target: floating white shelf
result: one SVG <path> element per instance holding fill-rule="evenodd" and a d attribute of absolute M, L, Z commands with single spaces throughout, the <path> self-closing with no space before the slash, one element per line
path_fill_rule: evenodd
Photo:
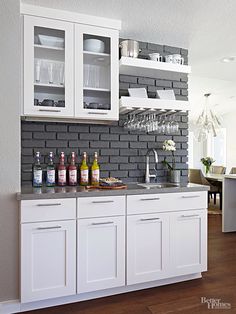
<path fill-rule="evenodd" d="M 60 84 L 55 84 L 43 83 L 39 83 L 35 82 L 34 85 L 35 86 L 41 87 L 54 88 L 65 88 L 65 86 Z"/>
<path fill-rule="evenodd" d="M 110 92 L 110 89 L 104 88 L 99 88 L 87 87 L 82 88 L 86 91 L 95 91 L 100 92 L 98 91 L 103 92 Z"/>
<path fill-rule="evenodd" d="M 123 114 L 136 110 L 161 110 L 172 111 L 170 110 L 177 111 L 186 111 L 190 110 L 190 106 L 188 101 L 172 100 L 158 99 L 150 98 L 146 98 L 130 97 L 122 96 L 120 99 L 120 113 Z"/>
<path fill-rule="evenodd" d="M 35 49 L 36 48 L 47 49 L 54 50 L 58 50 L 62 51 L 66 49 L 62 47 L 55 47 L 42 45 L 38 44 L 34 44 Z"/>
<path fill-rule="evenodd" d="M 119 70 L 120 74 L 147 77 L 162 77 L 164 73 L 171 74 L 176 73 L 180 73 L 189 74 L 191 71 L 191 67 L 187 65 L 181 65 L 163 62 L 160 62 L 149 60 L 137 58 L 125 57 L 121 57 L 120 61 L 119 62 Z"/>

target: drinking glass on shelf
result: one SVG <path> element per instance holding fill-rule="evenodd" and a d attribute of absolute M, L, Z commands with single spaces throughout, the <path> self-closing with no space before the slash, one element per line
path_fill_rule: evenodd
<path fill-rule="evenodd" d="M 84 64 L 84 87 L 90 87 L 91 83 L 91 65 L 87 64 Z"/>
<path fill-rule="evenodd" d="M 53 84 L 53 78 L 54 64 L 53 62 L 49 62 L 47 65 L 48 68 L 48 72 L 49 84 Z"/>
<path fill-rule="evenodd" d="M 100 67 L 98 66 L 94 66 L 94 86 L 95 88 L 99 88 L 100 86 Z"/>
<path fill-rule="evenodd" d="M 41 64 L 41 60 L 36 60 L 35 65 L 35 78 L 36 82 L 40 82 L 40 76 Z"/>
<path fill-rule="evenodd" d="M 62 64 L 59 64 L 59 81 L 60 85 L 64 85 L 65 83 L 65 71 L 64 67 L 65 69 L 64 63 L 60 63 Z"/>

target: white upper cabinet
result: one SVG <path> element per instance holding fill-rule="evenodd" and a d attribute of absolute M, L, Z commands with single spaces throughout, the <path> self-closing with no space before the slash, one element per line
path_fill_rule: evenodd
<path fill-rule="evenodd" d="M 118 36 L 119 32 L 116 30 L 96 27 L 92 26 L 77 24 L 75 27 L 75 118 L 94 120 L 119 120 L 119 98 L 118 91 L 119 87 L 118 66 Z"/>
<path fill-rule="evenodd" d="M 28 116 L 63 117 L 74 117 L 74 101 L 73 97 L 74 93 L 73 86 L 74 81 L 73 74 L 73 60 L 74 56 L 73 41 L 73 24 L 56 20 L 30 16 L 24 16 L 24 88 L 23 111 L 23 115 Z"/>
<path fill-rule="evenodd" d="M 91 121 L 102 120 L 119 120 L 119 82 L 118 45 L 119 31 L 115 29 L 74 23 L 46 18 L 25 15 L 24 18 L 24 81 L 23 116 L 31 116 L 59 118 L 72 118 Z"/>

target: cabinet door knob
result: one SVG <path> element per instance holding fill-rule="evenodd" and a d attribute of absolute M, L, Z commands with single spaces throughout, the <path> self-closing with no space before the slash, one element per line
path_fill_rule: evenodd
<path fill-rule="evenodd" d="M 43 227 L 38 227 L 37 230 L 47 230 L 56 229 L 60 229 L 63 227 L 58 225 L 57 226 Z"/>
<path fill-rule="evenodd" d="M 101 225 L 105 225 L 114 224 L 114 222 L 110 221 L 108 221 L 106 222 L 93 223 L 90 225 L 96 226 Z"/>

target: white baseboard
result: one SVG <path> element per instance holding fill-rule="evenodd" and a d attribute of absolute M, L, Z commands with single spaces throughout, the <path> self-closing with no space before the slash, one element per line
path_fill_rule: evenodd
<path fill-rule="evenodd" d="M 10 300 L 8 301 L 0 302 L 0 314 L 9 314 L 21 312 L 21 310 L 20 305 L 21 305 L 19 300 Z"/>
<path fill-rule="evenodd" d="M 108 296 L 129 292 L 161 286 L 190 280 L 197 279 L 202 277 L 201 273 L 195 273 L 197 274 L 185 275 L 176 277 L 162 280 L 128 286 L 121 287 L 86 293 L 70 296 L 51 299 L 32 302 L 30 303 L 22 303 L 21 304 L 19 300 L 15 300 L 3 302 L 0 303 L 0 314 L 10 314 L 33 310 L 43 308 L 55 306 L 82 301 Z"/>

